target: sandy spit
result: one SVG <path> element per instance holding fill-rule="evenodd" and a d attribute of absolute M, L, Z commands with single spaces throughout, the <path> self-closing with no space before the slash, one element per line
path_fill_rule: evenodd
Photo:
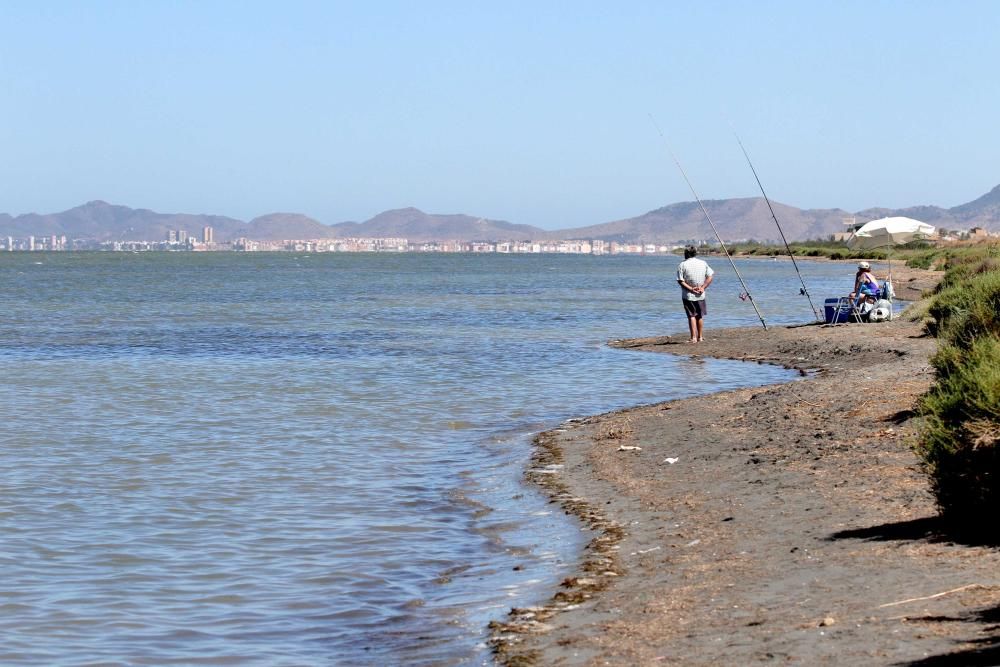
<path fill-rule="evenodd" d="M 928 483 L 911 448 L 919 425 L 912 408 L 934 378 L 928 360 L 937 345 L 915 324 L 898 319 L 886 324 L 711 330 L 702 344 L 684 344 L 685 335 L 618 341 L 613 345 L 637 350 L 780 364 L 803 372 L 801 381 L 674 401 L 573 421 L 538 436 L 530 479 L 543 487 L 566 512 L 577 516 L 592 538 L 575 572 L 543 606 L 512 610 L 507 620 L 493 624 L 491 642 L 502 665 L 650 665 L 787 664 L 810 665 L 937 665 L 1000 664 L 1000 549 L 950 539 L 939 525 Z M 938 277 L 930 273 L 897 278 L 897 286 L 918 293 Z"/>

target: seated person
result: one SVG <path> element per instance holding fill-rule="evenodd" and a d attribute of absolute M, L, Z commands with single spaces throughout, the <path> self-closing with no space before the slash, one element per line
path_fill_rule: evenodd
<path fill-rule="evenodd" d="M 877 279 L 870 271 L 870 264 L 864 260 L 858 263 L 858 269 L 855 276 L 855 281 L 854 288 L 849 296 L 852 300 L 857 298 L 861 301 L 860 297 L 865 296 L 872 296 L 876 300 L 879 296 L 880 291 Z"/>

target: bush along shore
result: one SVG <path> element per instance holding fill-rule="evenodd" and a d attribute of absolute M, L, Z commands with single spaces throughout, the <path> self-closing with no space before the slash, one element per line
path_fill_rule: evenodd
<path fill-rule="evenodd" d="M 555 505 L 578 517 L 591 543 L 549 601 L 517 610 L 492 626 L 491 643 L 505 665 L 800 664 L 931 665 L 1000 664 L 1000 550 L 991 542 L 956 529 L 960 523 L 995 523 L 996 484 L 998 313 L 995 249 L 985 247 L 935 256 L 934 262 L 947 261 L 948 274 L 905 268 L 894 278 L 912 294 L 935 292 L 909 316 L 882 323 L 708 330 L 704 344 L 685 345 L 686 334 L 611 342 L 614 347 L 686 356 L 694 366 L 711 357 L 784 365 L 805 375 L 800 381 L 689 398 L 570 421 L 539 437 L 530 478 L 548 491 Z"/>
<path fill-rule="evenodd" d="M 777 257 L 787 255 L 789 248 L 795 257 L 818 258 L 834 260 L 871 260 L 882 261 L 890 258 L 894 261 L 911 268 L 922 269 L 934 269 L 943 267 L 950 260 L 955 259 L 961 261 L 966 257 L 978 257 L 983 251 L 983 244 L 975 242 L 951 242 L 946 245 L 935 245 L 925 241 L 916 241 L 892 248 L 891 255 L 887 248 L 865 249 L 848 249 L 842 241 L 822 240 L 809 240 L 790 243 L 788 249 L 781 245 L 752 242 L 736 243 L 727 247 L 732 254 L 742 256 Z M 698 251 L 704 254 L 711 254 L 719 249 L 713 246 L 704 246 Z"/>
<path fill-rule="evenodd" d="M 917 450 L 926 465 L 942 517 L 956 532 L 994 542 L 1000 541 L 1000 522 L 997 518 L 1000 507 L 1000 244 L 989 244 L 947 259 L 945 274 L 927 309 L 927 329 L 939 339 L 939 348 L 931 361 L 937 375 L 935 384 L 920 403 L 920 412 L 926 421 Z"/>

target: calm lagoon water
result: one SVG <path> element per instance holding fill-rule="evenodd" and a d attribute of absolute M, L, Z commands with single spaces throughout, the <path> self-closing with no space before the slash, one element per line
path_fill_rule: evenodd
<path fill-rule="evenodd" d="M 608 349 L 606 340 L 685 330 L 674 274 L 676 258 L 472 255 L 1 253 L 0 488 L 0 664 L 488 665 L 485 625 L 510 609 L 546 599 L 585 541 L 578 527 L 521 480 L 533 433 L 572 417 L 676 397 L 686 391 L 708 392 L 789 379 L 788 371 L 754 364 L 696 360 Z M 738 263 L 769 324 L 806 322 L 811 316 L 790 263 L 752 260 Z M 711 294 L 709 327 L 760 324 L 725 260 L 711 259 L 718 274 Z M 815 303 L 849 288 L 852 270 L 835 264 L 802 263 Z"/>

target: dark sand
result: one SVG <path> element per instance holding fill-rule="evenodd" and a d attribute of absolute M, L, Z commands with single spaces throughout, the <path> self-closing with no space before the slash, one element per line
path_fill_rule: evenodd
<path fill-rule="evenodd" d="M 934 378 L 927 360 L 937 345 L 918 325 L 898 319 L 886 324 L 707 330 L 704 344 L 685 344 L 686 335 L 615 342 L 616 347 L 780 364 L 810 372 L 801 381 L 645 406 L 572 422 L 538 437 L 532 478 L 591 531 L 592 539 L 575 573 L 545 605 L 513 611 L 506 622 L 493 624 L 493 642 L 502 665 L 735 665 L 764 663 L 810 665 L 1000 665 L 1000 550 L 954 540 L 941 532 L 927 480 L 911 450 L 917 426 L 911 409 Z M 916 293 L 935 283 L 935 274 L 897 276 L 897 289 Z"/>

